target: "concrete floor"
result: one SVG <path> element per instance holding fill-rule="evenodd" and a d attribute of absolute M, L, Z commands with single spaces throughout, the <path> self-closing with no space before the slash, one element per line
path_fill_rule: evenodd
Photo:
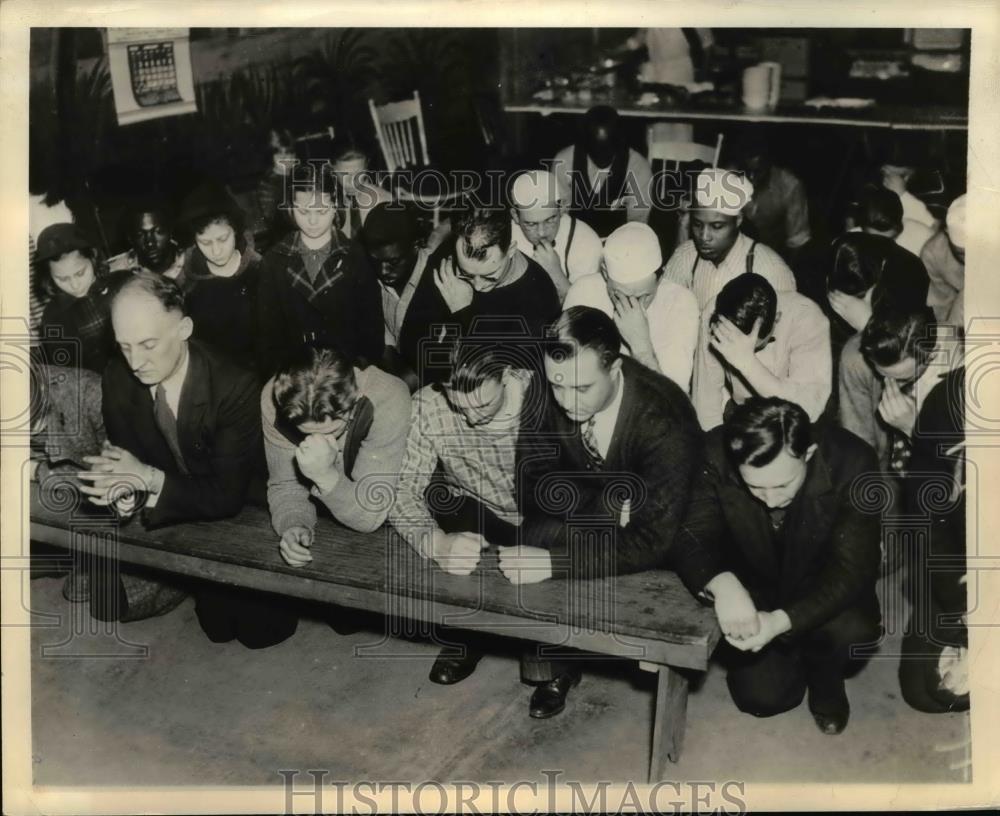
<path fill-rule="evenodd" d="M 331 779 L 544 781 L 541 770 L 562 770 L 562 780 L 645 782 L 655 679 L 629 663 L 595 664 L 572 693 L 565 713 L 545 722 L 526 716 L 530 688 L 519 683 L 516 649 L 485 658 L 471 678 L 452 688 L 435 686 L 426 676 L 437 649 L 428 643 L 392 640 L 389 656 L 355 657 L 356 647 L 379 640 L 375 631 L 339 636 L 321 620 L 303 620 L 295 637 L 271 649 L 253 652 L 236 643 L 214 645 L 201 633 L 190 598 L 165 617 L 120 626 L 120 639 L 87 631 L 94 623 L 79 616 L 86 608 L 63 601 L 59 577 L 31 581 L 31 604 L 40 625 L 33 630 L 32 710 L 35 783 L 41 785 L 280 785 L 280 769 L 327 769 Z M 873 659 L 848 685 L 853 715 L 846 731 L 836 738 L 820 735 L 805 707 L 764 721 L 738 712 L 727 697 L 723 670 L 714 665 L 689 700 L 687 737 L 682 760 L 668 772 L 672 779 L 765 782 L 968 782 L 968 715 L 928 715 L 909 710 L 898 694 L 895 659 Z M 897 633 L 882 649 L 889 654 L 900 639 Z"/>

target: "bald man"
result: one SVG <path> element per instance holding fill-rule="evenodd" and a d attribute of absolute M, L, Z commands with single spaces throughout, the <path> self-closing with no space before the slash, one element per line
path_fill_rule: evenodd
<path fill-rule="evenodd" d="M 566 212 L 555 176 L 547 171 L 534 170 L 524 172 L 515 178 L 511 192 L 512 238 L 522 252 L 541 266 L 550 276 L 562 302 L 571 285 L 582 277 L 600 272 L 602 241 L 587 223 Z"/>
<path fill-rule="evenodd" d="M 598 309 L 614 319 L 630 355 L 647 367 L 670 378 L 687 393 L 689 389 L 699 329 L 699 311 L 696 298 L 691 291 L 660 276 L 662 257 L 658 238 L 653 230 L 645 224 L 627 223 L 613 232 L 605 242 L 601 273 L 585 276 L 572 285 L 564 301 L 564 310 L 574 306 L 587 306 Z"/>
<path fill-rule="evenodd" d="M 84 492 L 95 505 L 113 504 L 122 515 L 139 509 L 147 527 L 223 518 L 237 514 L 245 503 L 254 475 L 264 474 L 259 385 L 254 375 L 192 340 L 193 322 L 186 313 L 183 293 L 174 281 L 152 272 L 139 271 L 123 285 L 112 302 L 112 325 L 121 354 L 108 363 L 102 382 L 103 413 L 109 443 L 98 457 L 86 457 L 91 470 L 80 474 Z M 294 632 L 297 621 L 251 594 L 207 585 L 199 590 L 196 611 L 204 630 L 215 643 L 236 639 L 253 649 L 282 641 Z M 146 495 L 141 507 L 115 493 L 115 484 L 132 483 Z M 130 602 L 119 589 L 118 612 Z"/>

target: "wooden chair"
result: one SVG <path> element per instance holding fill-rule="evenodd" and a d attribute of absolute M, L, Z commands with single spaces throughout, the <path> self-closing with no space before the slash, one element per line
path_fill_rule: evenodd
<path fill-rule="evenodd" d="M 680 165 L 700 161 L 714 167 L 718 166 L 723 137 L 719 133 L 715 147 L 694 142 L 668 141 L 657 141 L 654 137 L 654 129 L 651 125 L 647 130 L 647 149 L 648 159 L 651 165 L 655 161 L 659 161 L 673 165 L 673 169 L 679 169 Z M 658 193 L 662 198 L 665 194 L 666 174 L 659 174 L 658 181 Z"/>
<path fill-rule="evenodd" d="M 419 93 L 415 90 L 412 98 L 376 106 L 373 99 L 369 99 L 369 108 L 378 142 L 386 168 L 391 173 L 406 170 L 417 171 L 430 168 L 430 161 Z M 448 192 L 440 196 L 427 196 L 402 187 L 397 187 L 396 194 L 401 199 L 432 207 L 434 228 L 439 225 L 441 205 L 457 199 L 457 193 Z"/>

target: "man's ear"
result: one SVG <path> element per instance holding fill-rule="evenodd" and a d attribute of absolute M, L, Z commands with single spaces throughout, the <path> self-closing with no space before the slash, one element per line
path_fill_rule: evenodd
<path fill-rule="evenodd" d="M 805 453 L 805 455 L 803 458 L 805 462 L 809 462 L 815 453 L 818 448 L 818 444 L 813 442 L 809 447 Z"/>
<path fill-rule="evenodd" d="M 742 211 L 736 215 L 736 225 L 739 230 L 743 222 L 744 218 Z"/>
<path fill-rule="evenodd" d="M 622 366 L 622 357 L 618 356 L 612 363 L 609 368 L 609 371 L 612 376 L 616 376 L 621 370 Z"/>
<path fill-rule="evenodd" d="M 181 320 L 178 328 L 180 339 L 186 342 L 192 335 L 194 326 L 193 321 L 190 316 L 184 316 Z"/>

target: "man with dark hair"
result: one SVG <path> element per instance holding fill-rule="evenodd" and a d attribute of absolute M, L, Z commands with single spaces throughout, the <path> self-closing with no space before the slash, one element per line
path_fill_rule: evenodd
<path fill-rule="evenodd" d="M 699 551 L 676 546 L 676 534 L 685 511 L 694 472 L 701 452 L 701 435 L 694 412 L 683 390 L 671 380 L 620 354 L 622 341 L 613 319 L 598 309 L 580 306 L 567 309 L 551 329 L 545 348 L 544 369 L 546 381 L 533 384 L 526 401 L 539 409 L 525 416 L 518 443 L 517 498 L 523 517 L 519 546 L 500 550 L 500 569 L 513 583 L 530 583 L 561 575 L 577 581 L 660 568 L 675 568 L 691 582 L 704 586 L 716 573 L 705 574 Z M 531 655 L 524 678 L 540 683 L 531 700 L 530 716 L 544 718 L 562 712 L 569 689 L 580 680 L 579 660 L 570 653 L 556 663 Z M 566 491 L 577 497 L 573 509 L 552 506 L 546 498 Z M 616 485 L 614 508 L 604 498 L 610 485 Z M 568 516 L 588 519 L 584 532 Z"/>
<path fill-rule="evenodd" d="M 924 306 L 927 301 L 929 278 L 920 258 L 885 236 L 859 231 L 845 233 L 833 242 L 830 252 L 827 285 L 830 307 L 846 323 L 845 332 L 860 332 L 871 317 L 872 311 L 883 307 L 906 311 Z"/>
<path fill-rule="evenodd" d="M 370 532 L 381 526 L 389 510 L 389 503 L 365 499 L 375 493 L 362 487 L 377 477 L 392 490 L 402 460 L 410 415 L 410 393 L 403 382 L 375 367 L 357 368 L 334 349 L 309 347 L 304 349 L 266 384 L 261 395 L 264 446 L 268 467 L 267 495 L 273 528 L 280 539 L 279 548 L 283 558 L 292 566 L 301 566 L 311 560 L 310 548 L 317 516 L 314 498 L 341 524 L 355 530 Z"/>
<path fill-rule="evenodd" d="M 753 396 L 783 398 L 801 405 L 815 422 L 823 412 L 832 390 L 832 370 L 829 322 L 814 301 L 796 292 L 776 292 L 764 278 L 754 273 L 736 277 L 722 288 L 712 308 L 706 309 L 696 360 L 692 398 L 701 426 L 708 431 L 722 423 L 727 410 Z"/>
<path fill-rule="evenodd" d="M 190 338 L 194 323 L 186 313 L 183 293 L 172 280 L 145 270 L 130 278 L 114 297 L 111 309 L 112 323 L 121 354 L 109 363 L 102 381 L 103 410 L 108 443 L 99 456 L 86 457 L 91 470 L 81 472 L 82 490 L 95 505 L 113 505 L 125 516 L 135 511 L 138 494 L 145 493 L 141 514 L 147 527 L 234 516 L 245 505 L 252 479 L 261 469 L 261 427 L 259 390 L 255 376 Z M 207 586 L 198 593 L 196 612 L 205 632 L 217 643 L 238 637 L 247 647 L 258 648 L 282 641 L 294 632 L 296 622 L 248 593 Z M 121 582 L 93 594 L 102 606 L 94 613 L 107 618 L 126 617 L 131 602 Z M 137 493 L 120 496 L 122 483 L 130 483 Z M 91 575 L 108 578 L 108 570 L 99 569 Z"/>
<path fill-rule="evenodd" d="M 441 382 L 449 375 L 448 350 L 455 337 L 464 337 L 488 322 L 490 334 L 507 338 L 512 343 L 537 343 L 546 324 L 558 315 L 560 307 L 558 295 L 549 275 L 534 261 L 519 251 L 512 239 L 512 226 L 508 210 L 501 208 L 470 207 L 457 215 L 453 225 L 454 234 L 429 261 L 410 302 L 400 333 L 400 352 L 423 384 Z"/>
<path fill-rule="evenodd" d="M 923 247 L 934 233 L 929 227 L 917 221 L 904 218 L 903 206 L 898 194 L 884 187 L 872 185 L 863 190 L 859 204 L 859 225 L 863 232 L 888 238 L 915 255 L 919 255 Z"/>
<path fill-rule="evenodd" d="M 841 424 L 873 446 L 883 467 L 900 474 L 906 472 L 910 449 L 910 440 L 917 414 L 925 396 L 939 379 L 959 363 L 961 356 L 961 343 L 947 330 L 938 331 L 932 310 L 926 306 L 910 311 L 883 310 L 874 315 L 859 336 L 858 345 L 866 366 L 849 365 L 846 357 L 841 360 L 839 382 Z"/>
<path fill-rule="evenodd" d="M 715 566 L 706 571 L 730 570 L 748 591 L 758 612 L 756 632 L 748 635 L 727 635 L 728 686 L 734 702 L 743 711 L 763 718 L 796 708 L 808 689 L 810 711 L 823 734 L 838 734 L 846 727 L 850 709 L 844 685 L 845 671 L 856 647 L 876 642 L 880 633 L 880 612 L 875 589 L 880 560 L 880 527 L 878 515 L 864 512 L 857 498 L 857 480 L 878 470 L 872 448 L 838 427 L 812 428 L 802 407 L 778 398 L 753 398 L 735 408 L 723 426 L 710 432 L 678 539 Z M 688 585 L 697 594 L 701 587 Z"/>
<path fill-rule="evenodd" d="M 359 364 L 377 363 L 383 356 L 384 333 L 378 284 L 368 268 L 367 258 L 360 242 L 348 240 L 336 226 L 336 185 L 327 168 L 306 164 L 294 167 L 287 180 L 291 206 L 290 217 L 297 228 L 272 247 L 264 257 L 259 279 L 257 316 L 259 339 L 258 359 L 262 380 L 270 378 L 284 361 L 305 345 L 314 344 L 334 347 Z"/>
<path fill-rule="evenodd" d="M 391 349 L 392 358 L 397 357 L 403 323 L 415 292 L 431 253 L 419 245 L 419 232 L 415 216 L 411 209 L 402 205 L 382 203 L 374 207 L 369 214 L 362 231 L 361 238 L 380 288 L 385 332 L 384 339 L 387 351 Z"/>
<path fill-rule="evenodd" d="M 140 269 L 156 273 L 175 280 L 184 268 L 185 254 L 174 239 L 174 220 L 172 211 L 163 199 L 152 198 L 139 203 L 126 211 L 122 222 L 127 240 L 132 247 L 129 251 L 110 260 L 111 271 Z"/>
<path fill-rule="evenodd" d="M 482 549 L 489 545 L 515 544 L 521 519 L 514 496 L 515 451 L 522 405 L 531 379 L 531 362 L 518 355 L 519 349 L 499 341 L 470 339 L 461 340 L 451 353 L 451 374 L 445 383 L 425 386 L 414 394 L 411 421 L 394 504 L 388 519 L 397 532 L 425 558 L 433 560 L 446 572 L 468 576 L 476 567 Z M 466 635 L 449 633 L 453 644 L 444 648 L 432 668 L 429 679 L 438 684 L 452 685 L 471 675 L 483 653 Z"/>
<path fill-rule="evenodd" d="M 754 197 L 743 213 L 750 230 L 758 241 L 791 258 L 811 240 L 808 203 L 804 185 L 792 172 L 774 163 L 769 138 L 763 131 L 754 129 L 737 144 L 735 168 L 745 173 L 754 188 Z"/>
<path fill-rule="evenodd" d="M 563 199 L 570 202 L 570 212 L 593 228 L 600 238 L 604 238 L 627 221 L 648 222 L 651 206 L 652 171 L 648 160 L 628 146 L 621 128 L 619 116 L 615 109 L 607 106 L 594 106 L 583 116 L 579 140 L 560 151 L 550 165 L 561 187 Z"/>

